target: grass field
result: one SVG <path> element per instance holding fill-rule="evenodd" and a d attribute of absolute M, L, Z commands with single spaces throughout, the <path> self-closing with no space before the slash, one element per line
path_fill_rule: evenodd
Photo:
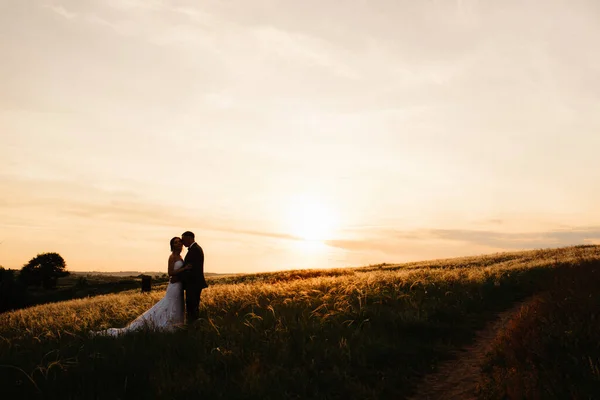
<path fill-rule="evenodd" d="M 536 295 L 498 336 L 483 368 L 484 378 L 480 394 L 481 399 L 600 399 L 600 342 L 598 338 L 600 331 L 600 262 L 591 262 L 574 269 L 556 273 L 548 289 Z"/>
<path fill-rule="evenodd" d="M 90 330 L 123 326 L 163 297 L 163 289 L 144 294 L 133 291 L 44 305 L 0 315 L 0 385 L 9 398 L 79 399 L 182 398 L 203 396 L 212 399 L 376 399 L 401 398 L 411 393 L 421 376 L 429 372 L 454 349 L 472 340 L 475 331 L 516 301 L 556 287 L 556 279 L 584 273 L 600 261 L 600 246 L 578 246 L 574 247 L 394 265 L 379 265 L 360 268 L 327 270 L 307 270 L 213 278 L 202 295 L 201 320 L 191 327 L 171 334 L 142 332 L 117 339 L 88 336 Z M 488 385 L 488 395 L 493 392 L 493 378 Z M 491 358 L 488 370 L 493 370 L 494 362 Z"/>

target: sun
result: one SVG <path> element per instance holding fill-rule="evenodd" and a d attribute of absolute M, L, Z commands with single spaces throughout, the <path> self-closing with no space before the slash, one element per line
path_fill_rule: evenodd
<path fill-rule="evenodd" d="M 299 196 L 291 202 L 291 206 L 289 212 L 289 223 L 292 234 L 306 241 L 310 241 L 321 242 L 331 238 L 334 230 L 334 214 L 324 204 L 313 197 L 307 196 Z"/>

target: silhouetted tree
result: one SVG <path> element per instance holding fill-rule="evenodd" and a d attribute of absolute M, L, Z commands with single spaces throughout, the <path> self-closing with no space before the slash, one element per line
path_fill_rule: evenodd
<path fill-rule="evenodd" d="M 19 276 L 20 281 L 27 286 L 42 286 L 46 289 L 56 288 L 57 278 L 69 275 L 69 273 L 66 269 L 66 264 L 64 259 L 57 253 L 44 253 L 38 255 L 30 260 L 27 264 L 22 267 Z"/>

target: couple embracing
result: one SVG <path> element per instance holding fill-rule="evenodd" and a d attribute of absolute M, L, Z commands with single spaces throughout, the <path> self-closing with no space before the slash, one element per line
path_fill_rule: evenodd
<path fill-rule="evenodd" d="M 168 260 L 168 273 L 170 280 L 164 297 L 150 309 L 145 312 L 124 328 L 111 328 L 97 332 L 90 332 L 94 335 L 115 336 L 145 328 L 156 330 L 172 331 L 184 324 L 184 293 L 185 295 L 185 305 L 188 325 L 199 318 L 199 305 L 202 290 L 208 287 L 204 275 L 204 253 L 199 244 L 195 242 L 195 234 L 187 230 L 181 237 L 175 237 L 170 240 L 171 253 Z M 188 248 L 184 259 L 181 255 L 184 246 Z"/>

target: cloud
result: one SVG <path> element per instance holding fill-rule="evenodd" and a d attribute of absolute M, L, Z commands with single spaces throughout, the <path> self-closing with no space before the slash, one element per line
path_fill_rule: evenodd
<path fill-rule="evenodd" d="M 303 240 L 302 238 L 292 235 L 282 233 L 262 231 L 251 230 L 245 229 L 239 229 L 228 227 L 220 227 L 214 226 L 212 227 L 208 227 L 208 230 L 219 231 L 237 234 L 249 235 L 256 236 L 266 237 L 278 239 L 282 239 L 298 241 Z"/>
<path fill-rule="evenodd" d="M 101 219 L 153 226 L 166 226 L 173 227 L 178 226 L 182 229 L 200 229 L 204 231 L 223 232 L 233 234 L 265 237 L 288 240 L 303 240 L 298 237 L 284 233 L 238 228 L 239 223 L 235 224 L 229 221 L 214 218 L 190 217 L 194 211 L 180 207 L 175 210 L 169 207 L 130 201 L 112 201 L 102 204 L 74 203 L 62 206 L 64 213 L 92 220 Z"/>
<path fill-rule="evenodd" d="M 339 59 L 333 56 L 336 49 L 323 40 L 305 34 L 285 31 L 271 26 L 261 26 L 256 28 L 252 28 L 252 33 L 257 39 L 263 50 L 270 52 L 274 52 L 287 59 L 292 58 L 304 61 L 317 66 L 326 68 L 338 75 L 347 78 L 355 79 L 360 76 L 357 72 Z"/>
<path fill-rule="evenodd" d="M 485 245 L 509 249 L 535 248 L 574 245 L 583 243 L 589 239 L 600 237 L 600 227 L 577 227 L 570 229 L 557 230 L 526 233 L 516 233 L 470 230 L 432 230 L 428 232 L 434 237 L 442 239 L 467 242 L 474 244 Z"/>
<path fill-rule="evenodd" d="M 107 2 L 99 2 L 92 7 L 87 7 L 79 12 L 73 12 L 62 5 L 44 5 L 44 7 L 69 20 L 79 20 L 91 25 L 106 28 L 122 36 L 139 38 L 153 44 L 160 45 L 201 45 L 208 48 L 214 47 L 206 28 L 213 28 L 219 24 L 214 15 L 192 8 L 173 6 L 163 1 L 141 0 L 112 0 Z M 165 16 L 171 13 L 180 17 L 178 21 L 173 21 Z"/>
<path fill-rule="evenodd" d="M 67 10 L 64 6 L 60 5 L 45 5 L 42 7 L 49 9 L 55 13 L 65 18 L 70 20 L 75 18 L 79 15 L 77 13 Z"/>
<path fill-rule="evenodd" d="M 351 251 L 370 251 L 393 252 L 398 251 L 401 245 L 398 241 L 369 239 L 365 240 L 329 240 L 324 243 L 329 246 Z"/>
<path fill-rule="evenodd" d="M 189 217 L 193 214 L 193 210 L 179 208 L 175 211 L 171 208 L 151 204 L 129 201 L 113 201 L 109 203 L 100 204 L 76 203 L 62 206 L 65 213 L 93 220 L 101 219 L 140 224 L 167 226 L 196 227 L 205 231 L 213 231 L 244 235 L 258 236 L 290 240 L 302 240 L 295 236 L 283 233 L 237 228 L 238 224 L 215 218 Z"/>
<path fill-rule="evenodd" d="M 199 9 L 187 7 L 175 7 L 171 8 L 172 12 L 187 16 L 189 19 L 195 23 L 216 28 L 219 26 L 218 21 L 215 16 L 215 15 Z"/>
<path fill-rule="evenodd" d="M 351 251 L 365 251 L 372 250 L 386 252 L 397 252 L 401 249 L 408 249 L 412 245 L 419 246 L 425 243 L 459 243 L 473 246 L 495 248 L 501 250 L 515 250 L 567 246 L 588 243 L 598 243 L 600 239 L 600 225 L 590 227 L 575 227 L 566 229 L 521 233 L 516 233 L 482 230 L 438 229 L 427 229 L 411 231 L 380 230 L 367 235 L 366 239 L 334 240 L 327 241 L 327 245 Z"/>
<path fill-rule="evenodd" d="M 133 10 L 142 9 L 159 10 L 164 6 L 164 2 L 161 0 L 108 0 L 106 3 L 112 8 L 123 10 Z"/>
<path fill-rule="evenodd" d="M 143 200 L 141 196 L 134 192 L 107 190 L 97 187 L 73 182 L 35 179 L 22 179 L 0 174 L 0 190 L 12 196 L 0 200 L 0 216 L 4 217 L 1 226 L 6 228 L 23 227 L 35 229 L 45 229 L 52 225 L 44 223 L 42 215 L 57 217 L 63 216 L 80 218 L 91 223 L 103 221 L 126 223 L 151 226 L 177 227 L 202 230 L 289 240 L 301 240 L 300 238 L 285 233 L 241 228 L 246 222 L 235 223 L 225 219 L 202 215 L 196 210 L 183 207 L 164 206 Z"/>

